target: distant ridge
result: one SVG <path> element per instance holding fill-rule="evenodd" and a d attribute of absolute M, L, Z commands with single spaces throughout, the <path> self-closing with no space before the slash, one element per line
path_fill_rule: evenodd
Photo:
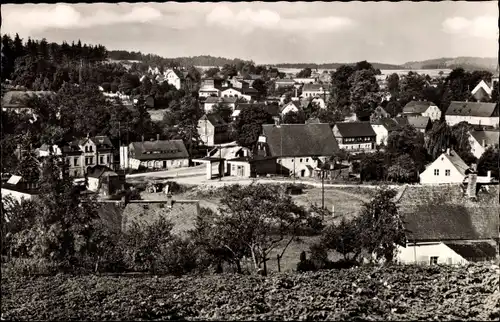
<path fill-rule="evenodd" d="M 496 71 L 498 67 L 498 58 L 469 57 L 457 57 L 455 58 L 442 58 L 420 61 L 408 62 L 402 65 L 404 69 L 441 69 L 445 68 L 450 69 L 461 67 L 465 69 L 475 69 L 473 70 L 482 69 L 492 71 Z"/>
<path fill-rule="evenodd" d="M 293 68 L 302 69 L 306 68 L 317 69 L 336 69 L 343 65 L 355 65 L 355 63 L 323 63 L 319 64 L 311 63 L 281 63 L 279 64 L 273 64 L 273 66 L 280 68 Z M 387 64 L 385 63 L 370 62 L 375 69 L 383 69 L 387 70 L 387 69 L 391 70 L 404 69 L 404 67 L 400 65 Z"/>

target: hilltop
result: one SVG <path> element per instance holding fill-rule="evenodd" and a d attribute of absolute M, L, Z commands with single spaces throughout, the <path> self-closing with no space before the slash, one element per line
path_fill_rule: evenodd
<path fill-rule="evenodd" d="M 442 58 L 419 61 L 407 62 L 401 66 L 406 69 L 451 69 L 459 67 L 469 70 L 481 70 L 483 69 L 493 71 L 497 70 L 498 62 L 497 58 L 465 57 L 457 57 L 455 58 Z"/>
<path fill-rule="evenodd" d="M 332 270 L 309 273 L 285 273 L 268 276 L 227 274 L 215 275 L 174 277 L 170 276 L 161 277 L 147 276 L 138 277 L 88 276 L 18 277 L 2 277 L 1 302 L 2 318 L 8 320 L 215 320 L 394 320 L 497 320 L 499 316 L 498 266 L 485 265 L 452 266 L 370 266 L 341 270 Z"/>

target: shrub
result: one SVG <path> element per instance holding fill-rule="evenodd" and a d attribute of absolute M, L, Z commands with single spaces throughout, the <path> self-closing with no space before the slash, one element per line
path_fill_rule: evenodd
<path fill-rule="evenodd" d="M 5 276 L 20 276 L 43 275 L 56 275 L 60 270 L 62 265 L 44 258 L 40 259 L 30 258 L 13 258 L 7 263 L 2 265 L 2 274 L 5 274 Z"/>
<path fill-rule="evenodd" d="M 303 272 L 312 271 L 316 271 L 317 269 L 314 264 L 311 260 L 307 259 L 306 253 L 303 251 L 300 255 L 300 260 L 298 264 L 297 265 L 297 269 L 296 267 L 297 272 Z"/>

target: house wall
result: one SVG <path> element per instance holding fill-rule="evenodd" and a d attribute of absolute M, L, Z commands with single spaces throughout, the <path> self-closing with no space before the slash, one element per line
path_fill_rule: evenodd
<path fill-rule="evenodd" d="M 440 242 L 437 243 L 430 243 L 428 244 L 422 243 L 415 246 L 407 246 L 406 248 L 399 246 L 397 248 L 397 261 L 403 264 L 413 264 L 416 263 L 430 265 L 430 257 L 438 257 L 437 262 L 439 264 L 466 264 L 468 261 L 444 244 Z"/>
<path fill-rule="evenodd" d="M 302 93 L 302 97 L 310 97 L 314 98 L 316 97 L 320 97 L 322 98 L 326 96 L 327 98 L 329 95 L 329 93 L 324 91 L 303 91 Z"/>
<path fill-rule="evenodd" d="M 445 118 L 446 123 L 450 126 L 452 126 L 459 123 L 464 121 L 474 125 L 478 125 L 493 126 L 498 127 L 500 122 L 500 118 L 498 117 L 484 117 L 464 116 L 446 115 Z"/>
<path fill-rule="evenodd" d="M 198 123 L 198 132 L 200 136 L 200 140 L 206 145 L 208 146 L 212 146 L 214 145 L 215 133 L 215 128 L 209 121 L 205 120 L 199 120 Z"/>
<path fill-rule="evenodd" d="M 99 190 L 99 179 L 97 178 L 89 177 L 88 180 L 88 187 L 87 185 L 88 190 L 96 192 Z"/>
<path fill-rule="evenodd" d="M 478 159 L 480 158 L 485 151 L 485 149 L 476 139 L 471 136 L 473 135 L 469 135 L 469 140 L 471 147 L 471 153 Z"/>
<path fill-rule="evenodd" d="M 381 145 L 382 144 L 387 145 L 387 141 L 389 133 L 386 127 L 382 125 L 373 124 L 371 125 L 376 135 L 376 143 L 377 145 Z"/>
<path fill-rule="evenodd" d="M 251 175 L 251 167 L 250 163 L 246 162 L 227 161 L 229 173 L 230 176 L 246 177 L 249 178 Z"/>
<path fill-rule="evenodd" d="M 294 80 L 296 83 L 305 84 L 311 84 L 315 83 L 316 79 L 314 78 L 294 78 Z"/>
<path fill-rule="evenodd" d="M 184 167 L 188 167 L 189 165 L 189 159 L 173 159 L 171 160 L 151 160 L 143 161 L 137 160 L 140 162 L 140 166 L 145 168 L 154 169 L 168 169 Z"/>
<path fill-rule="evenodd" d="M 423 114 L 422 112 L 422 116 L 426 116 L 430 118 L 431 121 L 440 120 L 441 116 L 441 111 L 437 106 L 433 105 L 431 105 Z"/>
<path fill-rule="evenodd" d="M 277 159 L 278 169 L 279 172 L 279 165 L 286 169 L 290 172 L 290 175 L 293 175 L 295 169 L 296 176 L 300 176 L 301 170 L 305 170 L 306 174 L 309 172 L 306 169 L 307 164 L 308 165 L 314 168 L 317 166 L 317 161 L 312 158 L 314 157 L 308 156 L 301 156 L 297 157 L 293 157 L 279 158 Z M 329 157 L 323 156 L 318 158 L 322 161 L 324 161 Z"/>
<path fill-rule="evenodd" d="M 440 184 L 459 183 L 463 183 L 464 177 L 455 167 L 448 158 L 441 155 L 431 164 L 427 167 L 425 171 L 420 174 L 420 184 Z M 450 174 L 446 176 L 446 170 L 450 170 Z M 434 170 L 439 170 L 437 176 Z"/>
<path fill-rule="evenodd" d="M 199 97 L 209 97 L 213 95 L 218 97 L 219 95 L 220 97 L 220 91 L 214 88 L 201 88 L 198 93 L 199 95 Z"/>
<path fill-rule="evenodd" d="M 174 71 L 170 70 L 165 72 L 166 79 L 168 84 L 170 84 L 174 86 L 179 90 L 181 89 L 181 82 L 180 78 L 176 75 Z"/>

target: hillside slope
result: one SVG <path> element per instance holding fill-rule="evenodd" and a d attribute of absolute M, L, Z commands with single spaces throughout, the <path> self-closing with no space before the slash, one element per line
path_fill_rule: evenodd
<path fill-rule="evenodd" d="M 454 58 L 442 58 L 420 61 L 408 62 L 402 65 L 404 68 L 411 69 L 436 69 L 447 68 L 452 69 L 457 67 L 461 67 L 465 69 L 484 69 L 488 70 L 495 71 L 498 65 L 498 58 L 466 57 L 458 57 Z"/>
<path fill-rule="evenodd" d="M 419 267 L 415 266 L 365 267 L 348 270 L 337 270 L 300 274 L 276 274 L 269 277 L 237 275 L 219 275 L 200 277 L 106 277 L 90 276 L 76 277 L 60 275 L 53 277 L 25 278 L 5 278 L 2 274 L 1 297 L 2 319 L 13 320 L 233 320 L 399 320 L 497 320 L 499 316 L 499 266 L 471 265 L 462 267 Z"/>

